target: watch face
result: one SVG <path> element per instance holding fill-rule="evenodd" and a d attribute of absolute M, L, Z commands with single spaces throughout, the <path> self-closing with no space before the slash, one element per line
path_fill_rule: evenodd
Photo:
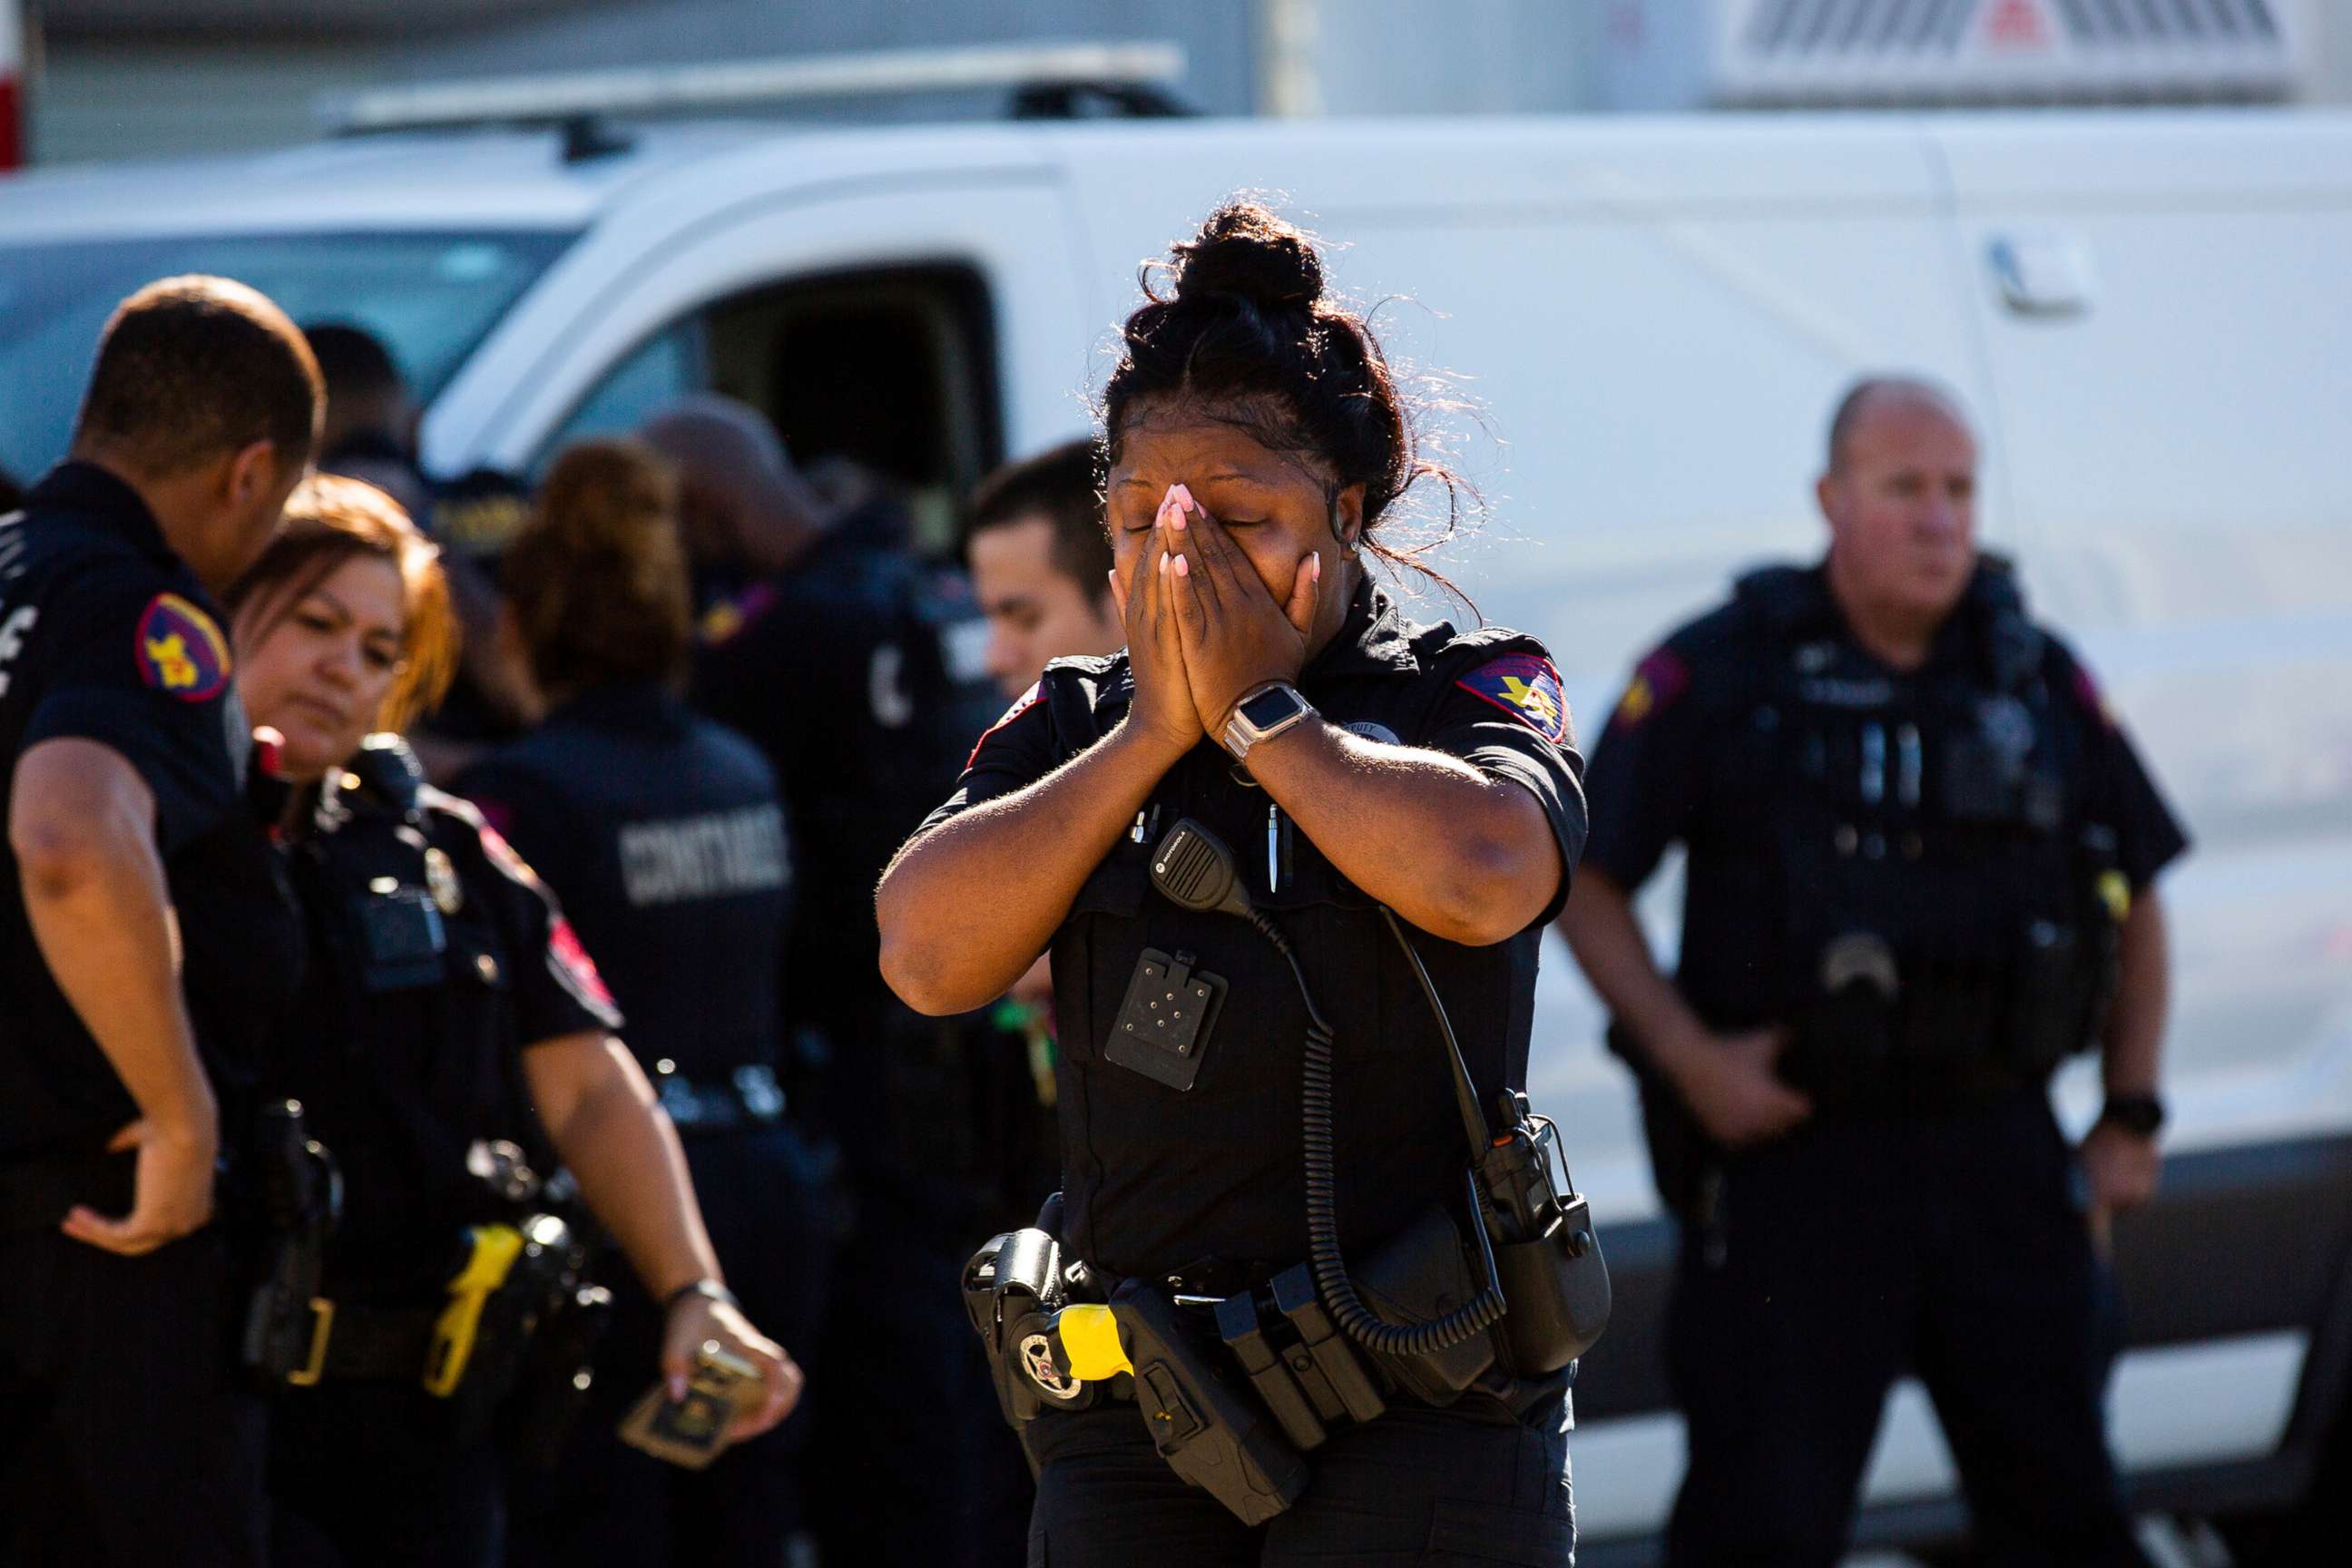
<path fill-rule="evenodd" d="M 1262 692 L 1241 704 L 1238 711 L 1255 729 L 1265 730 L 1298 711 L 1299 704 L 1291 691 L 1281 688 L 1274 688 Z"/>

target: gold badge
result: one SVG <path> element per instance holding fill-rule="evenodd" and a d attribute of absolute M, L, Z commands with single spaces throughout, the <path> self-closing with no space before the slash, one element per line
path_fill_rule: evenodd
<path fill-rule="evenodd" d="M 463 889 L 450 858 L 439 847 L 427 847 L 425 857 L 425 870 L 426 885 L 436 905 L 445 916 L 455 916 L 463 903 Z"/>

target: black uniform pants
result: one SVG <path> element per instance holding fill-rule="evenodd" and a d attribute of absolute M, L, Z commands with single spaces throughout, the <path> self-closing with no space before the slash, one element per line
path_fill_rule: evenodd
<path fill-rule="evenodd" d="M 510 1568 L 572 1568 L 594 1562 L 639 1568 L 775 1568 L 802 1523 L 801 1461 L 810 1420 L 805 1406 L 767 1434 L 730 1448 L 704 1470 L 689 1472 L 621 1443 L 614 1426 L 656 1380 L 665 1315 L 633 1279 L 615 1286 L 615 1322 L 598 1355 L 595 1394 L 562 1458 L 551 1473 L 514 1472 L 510 1480 Z M 779 1124 L 759 1130 L 688 1134 L 684 1145 L 703 1215 L 724 1273 L 750 1321 L 808 1369 L 824 1313 L 833 1248 L 829 1175 L 800 1132 Z"/>
<path fill-rule="evenodd" d="M 1982 1560 L 2009 1566 L 2138 1564 L 2105 1443 L 2102 1395 L 2109 1359 L 2105 1285 L 2075 1199 L 2070 1151 L 2037 1092 L 1985 1110 L 1824 1122 L 1727 1162 L 1716 1216 L 1686 1226 L 1669 1332 L 1670 1373 L 1689 1428 L 1689 1466 L 1669 1530 L 1668 1562 L 1678 1564 L 1833 1564 L 1845 1548 L 1859 1486 L 1891 1384 L 1907 1371 L 1931 1395 L 1960 1475 Z"/>
<path fill-rule="evenodd" d="M 1205 1491 L 1190 1488 L 1158 1456 L 1136 1406 L 1120 1403 L 1077 1414 L 1044 1415 L 1027 1429 L 1041 1467 L 1028 1545 L 1029 1568 L 1230 1568 L 1317 1563 L 1382 1568 L 1507 1563 L 1531 1568 L 1572 1568 L 1575 1539 L 1562 1399 L 1543 1403 L 1523 1421 L 1486 1421 L 1467 1414 L 1398 1405 L 1368 1426 L 1342 1427 L 1311 1456 L 1312 1479 L 1297 1504 L 1265 1526 L 1246 1528 Z"/>
<path fill-rule="evenodd" d="M 972 1250 L 969 1232 L 950 1240 L 869 1187 L 856 1198 L 858 1232 L 839 1255 L 826 1328 L 812 1369 L 809 1522 L 824 1562 L 923 1563 L 929 1568 L 990 1568 L 1019 1559 L 1024 1535 L 1019 1502 L 1028 1479 L 1019 1447 L 999 1413 L 980 1340 L 964 1316 L 957 1289 L 961 1268 Z"/>
<path fill-rule="evenodd" d="M 263 1401 L 242 1385 L 230 1364 L 234 1326 L 230 1251 L 217 1226 L 138 1258 L 120 1258 L 47 1229 L 0 1236 L 0 1563 L 10 1568 L 140 1568 L 164 1563 L 197 1568 L 255 1568 L 263 1559 L 267 1518 L 262 1494 Z"/>
<path fill-rule="evenodd" d="M 273 1403 L 269 1472 L 273 1522 L 271 1561 L 276 1568 L 398 1568 L 428 1563 L 437 1568 L 495 1568 L 502 1560 L 505 1522 L 500 1461 L 489 1442 L 458 1443 L 447 1404 L 426 1394 L 416 1380 L 330 1381 L 307 1388 L 285 1387 Z"/>

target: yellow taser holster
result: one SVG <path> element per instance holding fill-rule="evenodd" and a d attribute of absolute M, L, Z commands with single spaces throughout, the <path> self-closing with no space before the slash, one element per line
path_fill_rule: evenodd
<path fill-rule="evenodd" d="M 505 1281 L 522 1251 L 524 1239 L 519 1229 L 505 1224 L 467 1227 L 468 1258 L 447 1287 L 450 1300 L 435 1324 L 422 1381 L 426 1393 L 438 1397 L 449 1397 L 461 1384 L 474 1352 L 481 1320 L 489 1299 Z"/>

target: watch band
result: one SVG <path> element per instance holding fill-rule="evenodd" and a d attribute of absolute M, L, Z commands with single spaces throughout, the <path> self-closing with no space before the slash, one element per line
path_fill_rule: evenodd
<path fill-rule="evenodd" d="M 1245 692 L 1235 704 L 1219 742 L 1234 759 L 1243 760 L 1252 747 L 1284 731 L 1315 714 L 1317 710 L 1296 687 L 1286 680 L 1265 681 Z M 1286 694 L 1291 710 L 1268 724 L 1260 725 L 1250 719 L 1245 710 L 1270 691 Z"/>
<path fill-rule="evenodd" d="M 2151 1137 L 2166 1123 L 2167 1112 L 2163 1100 L 2154 1092 L 2129 1092 L 2108 1095 L 2098 1120 L 2102 1122 L 2114 1124 L 2137 1136 Z"/>
<path fill-rule="evenodd" d="M 675 1309 L 677 1304 L 690 1296 L 701 1296 L 717 1302 L 740 1309 L 740 1303 L 731 1291 L 717 1280 L 705 1277 L 690 1282 L 674 1290 L 664 1299 L 663 1306 L 666 1311 Z"/>

